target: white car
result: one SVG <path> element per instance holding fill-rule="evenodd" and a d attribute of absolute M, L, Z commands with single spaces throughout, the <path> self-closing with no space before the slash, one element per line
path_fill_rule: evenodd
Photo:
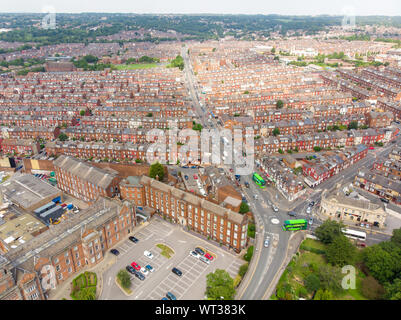
<path fill-rule="evenodd" d="M 197 252 L 193 251 L 190 251 L 189 255 L 196 258 L 199 258 L 200 256 Z"/>
<path fill-rule="evenodd" d="M 145 250 L 144 253 L 144 255 L 150 259 L 153 259 L 153 254 L 149 251 Z"/>
<path fill-rule="evenodd" d="M 267 236 L 264 242 L 264 247 L 268 248 L 267 247 L 269 246 L 270 238 L 268 237 Z"/>
<path fill-rule="evenodd" d="M 274 205 L 273 204 L 272 208 L 274 212 L 278 212 L 278 208 Z"/>
<path fill-rule="evenodd" d="M 306 210 L 306 213 L 309 214 L 312 212 L 312 209 L 309 205 Z"/>
<path fill-rule="evenodd" d="M 142 274 L 144 274 L 146 277 L 149 273 L 149 272 L 146 268 L 142 267 L 140 270 Z"/>

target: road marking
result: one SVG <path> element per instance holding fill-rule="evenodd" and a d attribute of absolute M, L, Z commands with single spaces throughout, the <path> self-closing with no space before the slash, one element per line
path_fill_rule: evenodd
<path fill-rule="evenodd" d="M 109 277 L 108 284 L 108 286 L 110 286 L 112 278 L 113 277 Z"/>

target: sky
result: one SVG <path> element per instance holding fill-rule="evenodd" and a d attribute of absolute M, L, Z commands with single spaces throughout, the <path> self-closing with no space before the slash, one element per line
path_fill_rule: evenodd
<path fill-rule="evenodd" d="M 294 15 L 317 15 L 321 14 L 342 15 L 346 12 L 354 11 L 356 16 L 371 15 L 376 15 L 401 16 L 401 0 L 395 0 L 286 0 L 146 0 L 33 0 L 1 0 L 0 12 L 49 12 L 49 10 L 42 11 L 47 7 L 53 7 L 56 13 L 67 12 L 71 13 L 90 12 L 106 12 L 145 13 L 171 13 L 184 14 L 197 13 L 240 14 L 271 14 Z"/>

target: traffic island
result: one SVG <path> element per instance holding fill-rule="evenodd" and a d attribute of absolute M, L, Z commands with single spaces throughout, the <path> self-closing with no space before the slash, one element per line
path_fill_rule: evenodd
<path fill-rule="evenodd" d="M 160 244 L 158 244 L 155 246 L 161 250 L 160 254 L 169 259 L 175 254 L 174 250 L 167 246 L 167 245 L 158 243 Z"/>

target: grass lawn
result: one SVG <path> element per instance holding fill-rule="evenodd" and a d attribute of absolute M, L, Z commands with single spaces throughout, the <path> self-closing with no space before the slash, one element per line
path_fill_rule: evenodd
<path fill-rule="evenodd" d="M 88 300 L 88 296 L 91 295 L 96 296 L 96 292 L 97 278 L 96 273 L 92 272 L 85 272 L 73 279 L 72 283 L 72 287 L 70 296 L 75 300 Z"/>
<path fill-rule="evenodd" d="M 164 257 L 171 258 L 173 254 L 174 256 L 174 251 L 169 247 L 163 244 L 157 244 L 156 246 L 162 250 L 161 253 L 161 255 L 166 256 Z"/>
<path fill-rule="evenodd" d="M 317 240 L 309 239 L 307 239 L 303 241 L 303 243 L 304 245 L 310 247 L 317 249 L 324 250 L 326 250 L 326 245 L 323 243 Z"/>
<path fill-rule="evenodd" d="M 116 65 L 114 66 L 118 69 L 116 70 L 127 70 L 140 69 L 144 69 L 153 68 L 158 66 L 158 64 L 154 63 L 150 63 L 148 64 L 130 64 L 128 65 L 124 64 Z"/>

